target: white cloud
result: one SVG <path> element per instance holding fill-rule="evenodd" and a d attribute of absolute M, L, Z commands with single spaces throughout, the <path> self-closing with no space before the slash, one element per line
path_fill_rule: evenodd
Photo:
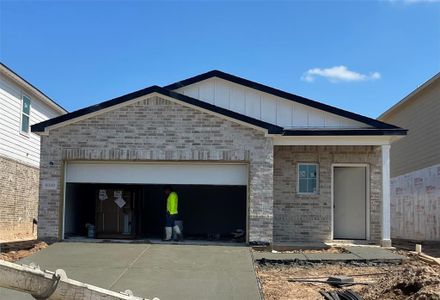
<path fill-rule="evenodd" d="M 364 74 L 349 70 L 346 66 L 340 65 L 342 66 L 336 66 L 328 68 L 316 68 L 310 69 L 305 72 L 301 78 L 304 81 L 309 82 L 313 82 L 316 77 L 323 77 L 330 81 L 334 83 L 342 81 L 349 82 L 353 81 L 357 81 L 376 80 L 381 78 L 381 74 L 378 72 L 372 72 L 368 74 Z"/>

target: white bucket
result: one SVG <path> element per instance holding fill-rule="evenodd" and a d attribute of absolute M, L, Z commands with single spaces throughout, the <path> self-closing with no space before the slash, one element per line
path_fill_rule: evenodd
<path fill-rule="evenodd" d="M 95 238 L 95 226 L 93 225 L 89 225 L 87 228 L 87 237 L 90 238 Z"/>
<path fill-rule="evenodd" d="M 183 221 L 181 220 L 177 220 L 174 222 L 175 226 L 178 226 L 183 236 Z M 176 236 L 176 234 L 173 230 L 173 239 L 174 239 L 178 238 Z"/>

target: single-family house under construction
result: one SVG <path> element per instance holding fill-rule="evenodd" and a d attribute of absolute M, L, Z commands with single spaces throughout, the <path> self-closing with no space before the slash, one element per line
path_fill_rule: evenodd
<path fill-rule="evenodd" d="M 153 86 L 34 125 L 31 130 L 42 137 L 41 167 L 41 182 L 39 217 L 39 237 L 61 239 L 76 235 L 85 235 L 85 223 L 95 224 L 98 237 L 131 238 L 159 236 L 162 231 L 164 213 L 162 185 L 171 183 L 179 195 L 179 212 L 187 236 L 205 236 L 226 237 L 234 230 L 243 229 L 247 243 L 288 244 L 303 241 L 327 241 L 340 239 L 373 241 L 390 245 L 389 180 L 389 163 L 390 143 L 407 132 L 398 127 L 219 71 L 212 71 L 163 87 Z"/>

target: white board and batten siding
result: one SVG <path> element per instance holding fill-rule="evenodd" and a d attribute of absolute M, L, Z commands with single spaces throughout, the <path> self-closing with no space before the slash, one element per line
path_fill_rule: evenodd
<path fill-rule="evenodd" d="M 244 115 L 289 129 L 302 128 L 363 128 L 368 127 L 368 125 L 321 110 L 311 107 L 250 88 L 219 78 L 215 77 L 183 87 L 175 91 L 197 99 Z"/>
<path fill-rule="evenodd" d="M 39 167 L 40 155 L 40 136 L 30 132 L 27 134 L 21 133 L 22 96 L 24 94 L 31 98 L 30 115 L 30 125 L 35 124 L 60 115 L 61 114 L 47 105 L 35 95 L 10 79 L 0 72 L 0 156 L 15 160 L 35 167 Z"/>

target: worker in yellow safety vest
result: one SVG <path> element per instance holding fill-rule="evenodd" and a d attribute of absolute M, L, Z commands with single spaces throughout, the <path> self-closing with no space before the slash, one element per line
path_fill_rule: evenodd
<path fill-rule="evenodd" d="M 183 236 L 179 226 L 176 225 L 175 222 L 178 218 L 178 196 L 171 186 L 164 186 L 164 192 L 166 199 L 166 215 L 165 236 L 164 241 L 169 241 L 172 239 L 173 229 L 177 240 L 182 240 Z"/>

